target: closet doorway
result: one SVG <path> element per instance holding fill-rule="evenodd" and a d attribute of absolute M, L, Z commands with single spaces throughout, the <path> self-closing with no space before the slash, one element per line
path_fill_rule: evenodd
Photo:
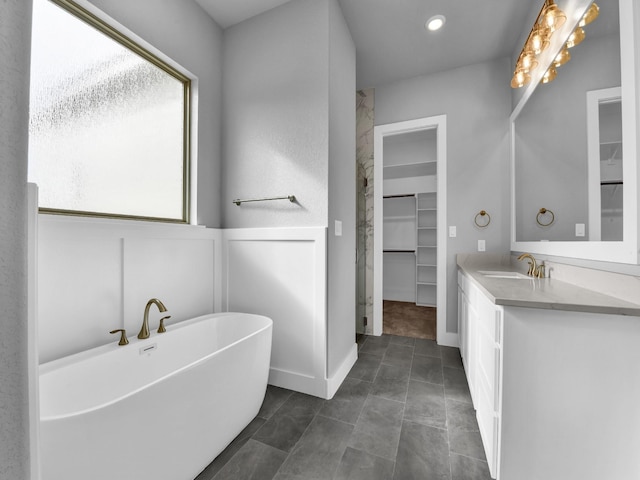
<path fill-rule="evenodd" d="M 446 116 L 442 115 L 374 127 L 374 256 L 373 335 L 387 333 L 433 339 L 446 344 L 446 209 Z"/>

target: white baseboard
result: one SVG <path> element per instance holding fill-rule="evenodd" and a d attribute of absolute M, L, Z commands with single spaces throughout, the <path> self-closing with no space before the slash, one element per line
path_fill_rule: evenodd
<path fill-rule="evenodd" d="M 442 334 L 438 334 L 437 341 L 438 345 L 454 347 L 459 348 L 459 339 L 457 333 L 446 332 Z"/>
<path fill-rule="evenodd" d="M 297 373 L 274 368 L 270 369 L 268 384 L 321 398 L 329 400 L 333 397 L 357 360 L 357 344 L 354 343 L 352 347 L 336 372 L 332 377 L 323 379 Z"/>
<path fill-rule="evenodd" d="M 341 385 L 355 363 L 357 359 L 357 345 L 355 342 L 340 366 L 334 375 L 327 379 L 327 394 L 326 399 L 331 399 L 335 394 Z"/>
<path fill-rule="evenodd" d="M 318 397 L 325 398 L 326 392 L 326 380 L 309 376 L 302 374 L 278 369 L 274 368 L 270 368 L 268 384 L 275 386 Z"/>

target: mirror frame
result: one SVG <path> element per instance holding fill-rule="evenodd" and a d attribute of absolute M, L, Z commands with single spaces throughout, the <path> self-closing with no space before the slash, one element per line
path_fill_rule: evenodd
<path fill-rule="evenodd" d="M 640 61 L 634 53 L 640 51 L 640 5 L 633 5 L 638 0 L 619 0 L 621 73 L 622 111 L 623 149 L 623 174 L 625 186 L 623 193 L 623 241 L 516 241 L 515 142 L 515 120 L 537 87 L 542 76 L 565 42 L 593 0 L 567 0 L 563 6 L 556 2 L 567 13 L 567 21 L 551 40 L 551 45 L 539 59 L 539 67 L 532 76 L 533 77 L 513 111 L 510 118 L 511 196 L 511 250 L 518 252 L 524 251 L 538 254 L 621 263 L 636 264 L 640 263 L 640 258 L 638 249 L 639 227 L 638 187 L 640 183 L 638 164 L 638 134 L 636 126 L 640 124 L 640 98 L 638 94 L 640 75 Z"/>

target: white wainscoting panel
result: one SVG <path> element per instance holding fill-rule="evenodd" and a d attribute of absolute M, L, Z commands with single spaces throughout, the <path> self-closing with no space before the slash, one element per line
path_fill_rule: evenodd
<path fill-rule="evenodd" d="M 39 231 L 38 254 L 38 306 L 40 359 L 42 363 L 110 342 L 109 330 L 121 328 L 122 302 L 122 255 L 121 240 L 116 238 L 103 238 L 89 235 L 83 238 L 67 236 L 63 230 L 51 231 L 45 223 L 41 221 Z"/>
<path fill-rule="evenodd" d="M 155 305 L 150 308 L 150 331 L 156 330 L 161 316 L 172 315 L 165 323 L 167 326 L 177 322 L 214 312 L 214 252 L 215 244 L 212 239 L 164 239 L 126 238 L 124 242 L 123 276 L 124 298 L 124 327 L 130 335 L 137 335 L 142 325 L 144 309 L 148 300 L 154 298 L 160 299 L 167 309 L 167 313 L 161 314 Z"/>
<path fill-rule="evenodd" d="M 225 281 L 223 287 L 223 303 L 226 310 L 261 314 L 270 317 L 274 321 L 270 377 L 268 383 L 325 398 L 329 396 L 326 369 L 326 227 L 321 227 L 297 228 L 234 229 L 224 230 L 223 256 L 225 264 Z"/>
<path fill-rule="evenodd" d="M 197 226 L 45 215 L 39 215 L 38 242 L 38 310 L 40 363 L 44 363 L 64 356 L 116 341 L 117 337 L 108 333 L 111 329 L 126 328 L 128 337 L 137 335 L 142 323 L 144 308 L 149 298 L 158 297 L 164 302 L 172 317 L 167 324 L 220 310 L 219 286 L 217 295 L 214 281 L 220 270 L 220 231 Z M 154 306 L 150 316 L 152 332 L 156 329 L 159 315 Z"/>

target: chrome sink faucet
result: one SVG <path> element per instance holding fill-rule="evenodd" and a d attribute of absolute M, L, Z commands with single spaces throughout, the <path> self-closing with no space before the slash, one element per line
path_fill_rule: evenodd
<path fill-rule="evenodd" d="M 149 329 L 149 322 L 148 318 L 151 305 L 154 304 L 158 307 L 159 312 L 166 312 L 167 310 L 163 303 L 159 299 L 151 298 L 147 303 L 144 311 L 144 315 L 142 327 L 137 337 L 140 339 L 144 339 L 149 338 L 150 334 Z M 161 320 L 163 320 L 169 317 L 165 317 Z M 161 323 L 161 327 L 165 327 Z"/>
<path fill-rule="evenodd" d="M 544 264 L 537 265 L 536 259 L 532 255 L 528 253 L 523 253 L 517 258 L 518 260 L 529 259 L 529 267 L 527 275 L 538 278 L 544 278 L 545 274 L 545 268 Z"/>

